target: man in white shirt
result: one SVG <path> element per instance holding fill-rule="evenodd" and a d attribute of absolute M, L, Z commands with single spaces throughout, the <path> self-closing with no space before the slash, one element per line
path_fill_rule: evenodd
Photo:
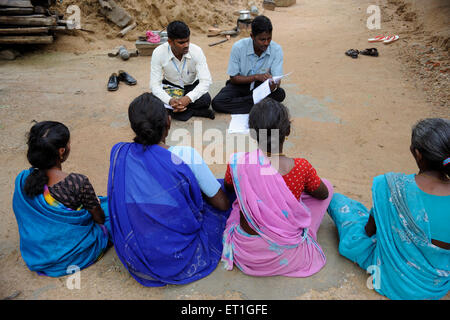
<path fill-rule="evenodd" d="M 206 58 L 201 48 L 194 44 L 190 43 L 190 31 L 188 27 L 184 22 L 178 21 L 173 21 L 167 26 L 168 42 L 159 46 L 153 51 L 151 63 L 150 87 L 152 94 L 174 109 L 170 111 L 172 118 L 185 122 L 193 116 L 200 116 L 214 119 L 214 112 L 209 107 L 211 103 L 211 97 L 208 91 L 212 81 L 211 75 L 207 65 Z M 181 89 L 182 96 L 178 97 L 169 95 L 167 87 L 174 89 Z"/>

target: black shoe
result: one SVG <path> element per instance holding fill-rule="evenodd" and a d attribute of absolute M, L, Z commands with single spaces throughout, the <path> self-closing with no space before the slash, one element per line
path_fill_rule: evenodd
<path fill-rule="evenodd" d="M 131 76 L 129 74 L 122 70 L 119 70 L 118 75 L 118 80 L 124 82 L 128 85 L 136 85 L 137 81 Z"/>
<path fill-rule="evenodd" d="M 345 52 L 345 54 L 355 59 L 356 58 L 358 58 L 358 54 L 360 53 L 358 50 L 354 49 L 349 49 L 349 50 Z"/>
<path fill-rule="evenodd" d="M 211 119 L 215 119 L 215 114 L 213 110 L 209 109 L 196 109 L 198 110 L 193 110 L 193 116 L 203 117 Z"/>
<path fill-rule="evenodd" d="M 108 91 L 116 91 L 118 89 L 119 83 L 118 77 L 116 73 L 112 73 L 108 81 L 107 87 Z"/>
<path fill-rule="evenodd" d="M 377 57 L 379 54 L 377 49 L 375 48 L 368 48 L 364 50 L 359 52 L 360 54 L 364 55 L 373 56 Z"/>

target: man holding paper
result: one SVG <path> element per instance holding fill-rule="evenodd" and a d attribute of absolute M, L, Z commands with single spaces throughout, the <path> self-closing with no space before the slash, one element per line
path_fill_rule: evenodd
<path fill-rule="evenodd" d="M 272 77 L 283 75 L 283 52 L 281 46 L 272 41 L 272 25 L 270 19 L 264 16 L 258 16 L 252 21 L 250 38 L 245 38 L 238 41 L 233 45 L 230 56 L 227 73 L 230 77 L 226 84 L 212 101 L 212 106 L 215 111 L 219 112 L 235 114 L 248 114 L 255 103 L 252 93 L 252 90 L 260 85 L 270 78 L 269 83 L 270 92 L 269 97 L 280 102 L 285 99 L 285 92 L 280 86 L 281 78 L 274 82 Z"/>
<path fill-rule="evenodd" d="M 214 119 L 214 113 L 209 107 L 211 101 L 211 97 L 208 92 L 212 80 L 205 56 L 201 48 L 194 44 L 190 43 L 190 31 L 188 27 L 184 22 L 178 21 L 173 21 L 167 26 L 168 42 L 160 45 L 153 52 L 151 62 L 150 87 L 153 95 L 162 100 L 168 109 L 171 109 L 170 114 L 175 120 L 186 121 L 193 116 L 199 116 Z"/>

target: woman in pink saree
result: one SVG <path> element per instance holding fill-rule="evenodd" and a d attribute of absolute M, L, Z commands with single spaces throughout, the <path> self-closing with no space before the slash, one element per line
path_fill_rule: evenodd
<path fill-rule="evenodd" d="M 234 188 L 237 198 L 233 205 L 224 233 L 222 259 L 226 270 L 232 270 L 234 264 L 243 272 L 253 276 L 268 276 L 281 275 L 291 277 L 306 277 L 317 273 L 326 264 L 326 258 L 317 240 L 317 232 L 333 194 L 333 187 L 327 180 L 319 178 L 315 170 L 306 159 L 299 158 L 291 159 L 282 154 L 283 142 L 290 132 L 290 123 L 288 109 L 282 104 L 268 97 L 253 107 L 249 117 L 249 124 L 253 137 L 257 139 L 259 148 L 254 152 L 232 154 L 225 178 L 225 186 L 230 189 Z"/>

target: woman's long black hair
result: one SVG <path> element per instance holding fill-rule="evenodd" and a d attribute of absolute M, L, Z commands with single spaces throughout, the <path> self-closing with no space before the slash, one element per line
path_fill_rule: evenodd
<path fill-rule="evenodd" d="M 66 148 L 67 145 L 70 139 L 70 133 L 68 128 L 62 123 L 53 121 L 45 121 L 36 123 L 28 134 L 28 145 L 27 158 L 33 169 L 32 171 L 25 181 L 24 190 L 25 194 L 30 197 L 36 196 L 44 192 L 44 187 L 48 182 L 46 171 L 56 165 L 59 158 L 59 148 Z"/>

